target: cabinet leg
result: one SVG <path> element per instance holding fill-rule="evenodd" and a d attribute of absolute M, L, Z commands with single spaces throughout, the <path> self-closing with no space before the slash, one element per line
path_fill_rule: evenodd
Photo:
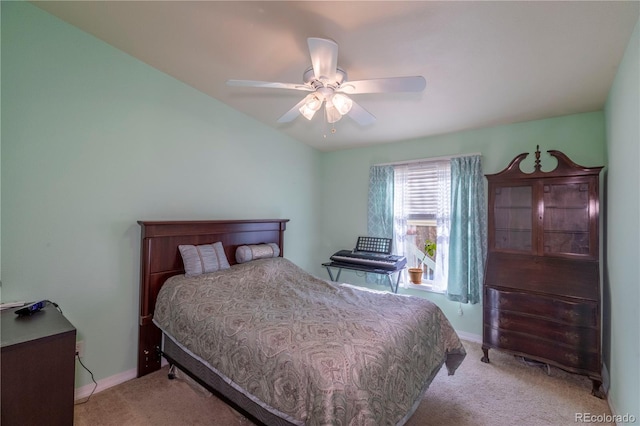
<path fill-rule="evenodd" d="M 601 399 L 605 399 L 605 395 L 602 389 L 602 382 L 599 380 L 592 379 L 592 389 L 591 394 L 596 397 Z"/>
<path fill-rule="evenodd" d="M 488 352 L 489 348 L 483 346 L 482 348 L 484 355 L 481 359 L 482 362 L 486 363 L 490 363 L 489 357 L 488 356 Z"/>

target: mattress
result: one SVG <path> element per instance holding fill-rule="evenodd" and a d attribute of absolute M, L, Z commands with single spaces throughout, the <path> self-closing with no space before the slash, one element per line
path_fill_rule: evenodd
<path fill-rule="evenodd" d="M 196 360 L 230 387 L 267 411 L 291 424 L 309 425 L 332 424 L 404 424 L 415 410 L 433 379 L 444 364 L 452 375 L 466 356 L 464 347 L 447 319 L 436 305 L 422 298 L 364 290 L 344 284 L 338 285 L 311 275 L 284 258 L 271 258 L 235 265 L 229 269 L 194 277 L 174 276 L 167 281 L 159 292 L 153 321 L 174 345 Z"/>

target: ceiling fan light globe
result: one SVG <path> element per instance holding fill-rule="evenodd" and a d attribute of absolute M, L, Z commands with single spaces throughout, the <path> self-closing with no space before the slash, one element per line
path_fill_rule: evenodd
<path fill-rule="evenodd" d="M 303 105 L 299 110 L 302 116 L 304 116 L 307 120 L 311 120 L 317 110 L 312 109 L 307 106 L 308 105 Z"/>
<path fill-rule="evenodd" d="M 305 98 L 305 102 L 299 109 L 300 113 L 309 120 L 311 120 L 315 113 L 317 111 L 321 108 L 323 100 L 314 93 L 309 95 Z"/>
<path fill-rule="evenodd" d="M 327 101 L 325 105 L 325 109 L 326 117 L 328 123 L 334 123 L 338 121 L 342 118 L 342 114 L 336 109 L 332 102 L 328 101 Z"/>
<path fill-rule="evenodd" d="M 307 99 L 306 106 L 310 109 L 311 109 L 315 111 L 319 110 L 322 105 L 322 100 L 319 96 L 314 93 L 308 96 L 307 95 Z"/>
<path fill-rule="evenodd" d="M 348 97 L 339 93 L 335 93 L 332 98 L 331 101 L 336 110 L 342 115 L 346 114 L 352 109 L 353 101 Z"/>
<path fill-rule="evenodd" d="M 336 114 L 338 115 L 327 115 L 327 122 L 331 124 L 332 124 L 338 121 L 342 118 L 342 115 Z"/>

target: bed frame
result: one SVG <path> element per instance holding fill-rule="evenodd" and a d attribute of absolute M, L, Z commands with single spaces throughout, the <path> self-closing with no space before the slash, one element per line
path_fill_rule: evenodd
<path fill-rule="evenodd" d="M 204 221 L 138 221 L 142 229 L 141 238 L 141 255 L 140 306 L 138 346 L 138 359 L 137 376 L 140 377 L 161 368 L 161 349 L 162 333 L 152 322 L 157 295 L 164 282 L 172 276 L 184 273 L 183 263 L 178 248 L 182 244 L 195 245 L 222 242 L 228 260 L 231 265 L 235 264 L 235 251 L 238 246 L 246 244 L 277 243 L 280 248 L 280 256 L 283 256 L 284 246 L 284 233 L 288 219 L 267 219 L 263 220 L 226 220 Z"/>

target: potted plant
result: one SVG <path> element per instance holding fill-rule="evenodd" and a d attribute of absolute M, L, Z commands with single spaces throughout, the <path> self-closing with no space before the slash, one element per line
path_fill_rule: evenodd
<path fill-rule="evenodd" d="M 426 240 L 424 246 L 424 254 L 417 267 L 407 269 L 409 270 L 410 281 L 414 284 L 422 284 L 423 267 L 423 263 L 427 256 L 433 259 L 435 255 L 436 249 L 436 242 L 430 240 Z"/>

